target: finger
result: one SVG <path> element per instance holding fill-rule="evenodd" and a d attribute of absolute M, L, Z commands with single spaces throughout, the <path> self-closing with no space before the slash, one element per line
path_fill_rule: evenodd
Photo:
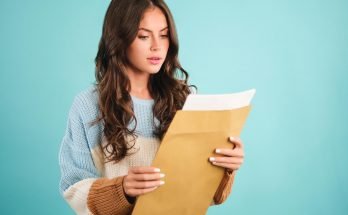
<path fill-rule="evenodd" d="M 244 151 L 240 148 L 233 149 L 225 148 L 220 148 L 215 150 L 215 153 L 228 156 L 243 157 L 244 157 Z"/>
<path fill-rule="evenodd" d="M 222 167 L 225 168 L 232 170 L 237 170 L 241 167 L 240 166 L 239 164 L 235 164 L 221 163 L 213 162 L 212 164 L 216 166 Z"/>
<path fill-rule="evenodd" d="M 243 158 L 235 157 L 211 157 L 210 156 L 209 161 L 213 162 L 222 163 L 240 164 L 244 163 L 243 162 Z"/>
<path fill-rule="evenodd" d="M 230 136 L 228 139 L 230 142 L 234 144 L 233 150 L 235 148 L 243 148 L 243 144 L 240 138 L 238 137 L 236 137 Z"/>
<path fill-rule="evenodd" d="M 154 188 L 140 189 L 130 189 L 129 192 L 128 196 L 129 195 L 134 197 L 137 196 L 153 191 L 159 187 L 152 187 Z"/>
<path fill-rule="evenodd" d="M 142 189 L 151 188 L 163 185 L 166 182 L 162 181 L 136 181 L 138 182 L 133 182 L 129 183 L 129 188 L 134 189 L 132 188 L 138 189 Z"/>
<path fill-rule="evenodd" d="M 147 167 L 133 167 L 129 170 L 132 170 L 130 171 L 136 174 L 149 173 L 156 173 L 160 172 L 160 169 L 159 168 L 146 166 Z"/>
<path fill-rule="evenodd" d="M 164 177 L 166 175 L 162 173 L 151 173 L 149 174 L 134 174 L 132 175 L 132 179 L 138 181 L 145 181 L 158 180 Z"/>

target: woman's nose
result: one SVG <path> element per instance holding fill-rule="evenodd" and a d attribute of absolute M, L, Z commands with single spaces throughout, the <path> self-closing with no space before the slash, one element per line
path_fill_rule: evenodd
<path fill-rule="evenodd" d="M 159 50 L 160 50 L 160 43 L 158 39 L 156 38 L 155 37 L 152 41 L 151 48 L 152 51 Z"/>

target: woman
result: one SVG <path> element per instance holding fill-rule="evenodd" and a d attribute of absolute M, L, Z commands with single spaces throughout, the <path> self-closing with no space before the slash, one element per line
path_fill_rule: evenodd
<path fill-rule="evenodd" d="M 65 199 L 78 214 L 131 214 L 136 197 L 155 190 L 160 186 L 164 186 L 165 176 L 158 168 L 150 166 L 163 137 L 177 110 L 181 109 L 188 94 L 193 92 L 193 86 L 188 85 L 188 74 L 181 66 L 178 60 L 178 43 L 175 26 L 172 16 L 166 4 L 161 0 L 112 0 L 108 8 L 103 25 L 103 30 L 96 59 L 96 85 L 77 95 L 70 110 L 66 133 L 62 141 L 59 157 L 61 172 L 60 190 Z M 224 168 L 226 173 L 213 199 L 212 204 L 220 204 L 225 201 L 230 192 L 235 172 L 241 165 L 243 161 L 243 145 L 237 137 L 230 141 L 235 145 L 234 149 L 220 149 L 220 154 L 225 156 L 211 160 L 212 164 Z"/>

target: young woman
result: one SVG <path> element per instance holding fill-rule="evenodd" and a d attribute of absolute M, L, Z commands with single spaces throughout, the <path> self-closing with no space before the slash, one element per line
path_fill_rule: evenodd
<path fill-rule="evenodd" d="M 150 166 L 163 137 L 177 110 L 181 109 L 188 94 L 193 93 L 193 86 L 188 85 L 188 74 L 181 66 L 178 60 L 178 42 L 173 18 L 166 4 L 161 0 L 112 0 L 109 6 L 104 21 L 102 34 L 96 59 L 96 84 L 76 96 L 69 113 L 66 132 L 62 141 L 59 157 L 61 172 L 60 189 L 61 193 L 77 214 L 131 214 L 137 196 L 153 191 L 160 186 L 165 186 L 165 176 L 158 168 Z M 237 137 L 231 140 L 233 147 L 219 150 L 222 157 L 211 159 L 212 164 L 225 169 L 225 175 L 210 205 L 223 203 L 230 194 L 235 172 L 243 162 L 243 145 Z"/>

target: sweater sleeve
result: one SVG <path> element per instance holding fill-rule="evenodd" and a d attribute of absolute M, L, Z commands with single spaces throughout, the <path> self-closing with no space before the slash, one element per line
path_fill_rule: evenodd
<path fill-rule="evenodd" d="M 211 206 L 213 205 L 217 205 L 221 204 L 226 201 L 232 190 L 234 179 L 236 173 L 235 171 L 231 171 L 225 170 L 225 171 L 224 175 L 216 192 L 212 201 Z"/>
<path fill-rule="evenodd" d="M 106 215 L 111 214 L 124 215 L 129 214 L 133 206 L 127 200 L 123 191 L 122 181 L 124 176 L 113 178 L 114 179 L 101 178 L 93 160 L 87 136 L 86 124 L 83 119 L 84 105 L 86 105 L 81 97 L 77 96 L 74 100 L 72 107 L 70 108 L 66 130 L 61 145 L 59 153 L 59 163 L 61 172 L 60 187 L 60 193 L 75 212 L 77 214 L 101 214 Z"/>
<path fill-rule="evenodd" d="M 91 187 L 87 202 L 89 210 L 96 215 L 116 215 L 126 215 L 131 214 L 132 210 L 134 206 L 128 201 L 124 193 L 122 182 L 125 176 L 121 176 L 123 177 L 118 177 L 113 179 L 109 179 L 105 178 L 99 179 L 94 182 Z"/>

